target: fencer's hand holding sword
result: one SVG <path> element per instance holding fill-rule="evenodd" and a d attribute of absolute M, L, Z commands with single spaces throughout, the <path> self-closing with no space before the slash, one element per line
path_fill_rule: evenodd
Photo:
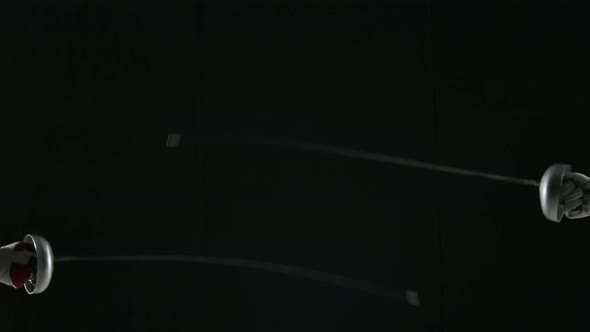
<path fill-rule="evenodd" d="M 582 219 L 590 216 L 590 178 L 580 173 L 569 173 L 564 176 L 564 182 L 560 191 L 560 204 L 563 204 L 565 215 L 568 219 Z"/>
<path fill-rule="evenodd" d="M 10 286 L 16 289 L 24 288 L 28 294 L 41 294 L 46 290 L 52 280 L 54 258 L 51 246 L 46 239 L 38 235 L 29 235 L 22 240 L 0 248 L 0 283 Z"/>
<path fill-rule="evenodd" d="M 583 174 L 572 171 L 571 166 L 567 164 L 554 164 L 546 170 L 539 184 L 540 201 L 543 214 L 548 219 L 554 222 L 559 223 L 564 215 L 569 219 L 581 219 L 590 217 L 590 178 Z"/>

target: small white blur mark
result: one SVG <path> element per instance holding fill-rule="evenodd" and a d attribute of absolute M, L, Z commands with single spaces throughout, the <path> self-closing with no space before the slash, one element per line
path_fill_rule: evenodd
<path fill-rule="evenodd" d="M 413 306 L 418 307 L 420 306 L 419 296 L 417 292 L 415 291 L 407 291 L 406 293 L 408 304 Z"/>
<path fill-rule="evenodd" d="M 170 133 L 168 136 L 167 140 L 166 145 L 168 148 L 175 148 L 179 146 L 181 139 L 181 134 L 177 133 Z"/>

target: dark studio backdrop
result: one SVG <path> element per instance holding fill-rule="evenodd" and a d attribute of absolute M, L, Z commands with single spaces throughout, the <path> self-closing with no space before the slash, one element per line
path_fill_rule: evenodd
<path fill-rule="evenodd" d="M 314 282 L 237 268 L 175 264 L 133 263 L 81 263 L 57 266 L 49 291 L 36 297 L 6 287 L 0 288 L 2 331 L 338 331 L 519 331 L 543 328 L 565 331 L 586 331 L 590 273 L 586 268 L 590 242 L 589 221 L 548 222 L 540 212 L 537 189 L 274 147 L 197 145 L 198 139 L 215 135 L 273 135 L 341 145 L 437 163 L 526 178 L 539 178 L 551 163 L 566 162 L 582 173 L 590 172 L 587 154 L 588 62 L 587 28 L 584 9 L 573 2 L 411 1 L 46 1 L 3 2 L 0 9 L 2 82 L 2 198 L 0 243 L 7 244 L 33 232 L 48 237 L 57 255 L 142 254 L 192 254 L 243 258 L 295 265 L 419 291 L 423 306 L 417 309 L 398 302 Z M 180 148 L 165 147 L 170 131 L 184 134 Z"/>

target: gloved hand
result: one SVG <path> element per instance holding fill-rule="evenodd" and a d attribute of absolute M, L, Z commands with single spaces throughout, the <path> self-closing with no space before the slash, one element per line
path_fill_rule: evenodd
<path fill-rule="evenodd" d="M 0 248 L 0 282 L 18 289 L 24 287 L 25 282 L 28 280 L 35 271 L 37 262 L 35 253 L 33 248 L 22 242 L 16 242 Z"/>
<path fill-rule="evenodd" d="M 560 202 L 564 207 L 566 217 L 570 219 L 578 219 L 585 218 L 590 216 L 590 178 L 580 173 L 568 173 L 564 178 L 564 182 L 561 189 L 560 196 Z"/>

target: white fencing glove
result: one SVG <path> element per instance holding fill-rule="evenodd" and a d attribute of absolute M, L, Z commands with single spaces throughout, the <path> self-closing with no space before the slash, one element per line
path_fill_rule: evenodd
<path fill-rule="evenodd" d="M 570 219 L 578 219 L 585 218 L 590 216 L 590 178 L 580 173 L 570 173 L 565 175 L 563 184 L 560 193 L 560 202 L 564 207 L 566 217 Z"/>
<path fill-rule="evenodd" d="M 5 246 L 0 247 L 0 283 L 19 289 L 23 287 L 25 283 L 31 276 L 34 273 L 37 262 L 34 248 L 30 248 L 29 245 L 22 242 L 16 242 Z"/>

